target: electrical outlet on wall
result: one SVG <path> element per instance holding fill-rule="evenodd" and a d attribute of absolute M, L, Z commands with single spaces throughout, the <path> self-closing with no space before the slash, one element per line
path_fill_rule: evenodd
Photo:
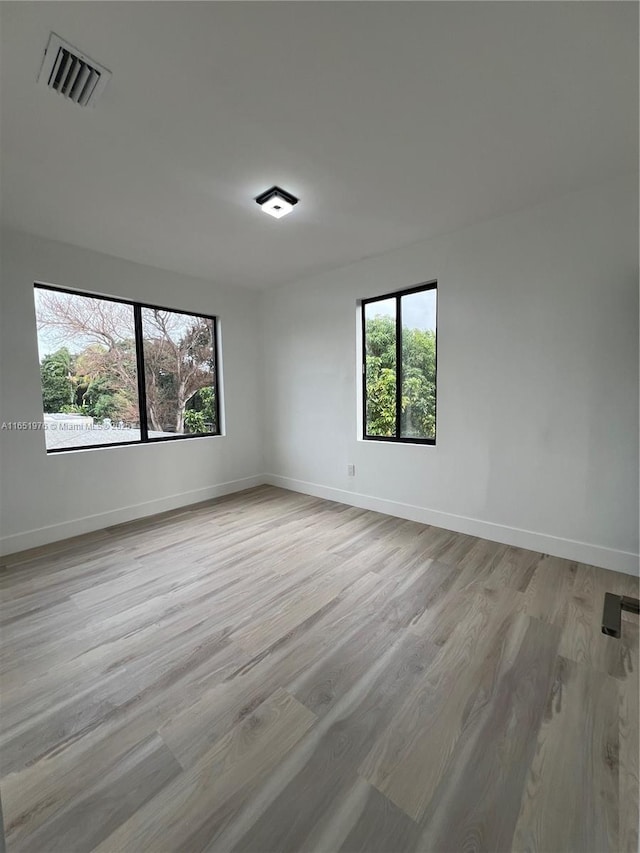
<path fill-rule="evenodd" d="M 348 464 L 347 467 L 347 475 L 350 477 L 355 477 L 355 464 Z"/>

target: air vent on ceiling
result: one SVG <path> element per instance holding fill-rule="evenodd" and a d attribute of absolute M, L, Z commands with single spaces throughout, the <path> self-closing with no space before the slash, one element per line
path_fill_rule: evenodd
<path fill-rule="evenodd" d="M 51 33 L 38 78 L 38 82 L 61 94 L 66 98 L 82 106 L 93 105 L 111 77 L 111 72 L 97 63 L 53 33 Z"/>

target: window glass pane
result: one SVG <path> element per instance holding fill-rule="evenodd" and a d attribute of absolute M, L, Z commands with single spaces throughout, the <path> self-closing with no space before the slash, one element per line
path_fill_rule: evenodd
<path fill-rule="evenodd" d="M 436 402 L 436 290 L 432 289 L 401 296 L 402 342 L 402 391 L 401 414 L 401 437 L 412 438 L 435 438 Z"/>
<path fill-rule="evenodd" d="M 47 450 L 54 450 L 141 440 L 140 432 L 133 307 L 123 303 L 35 287 L 35 299 L 46 446 Z"/>
<path fill-rule="evenodd" d="M 364 304 L 366 360 L 366 417 L 365 434 L 372 436 L 395 436 L 396 432 L 396 300 L 392 298 Z"/>
<path fill-rule="evenodd" d="M 218 433 L 216 409 L 214 321 L 210 318 L 152 308 L 142 307 L 142 318 L 148 434 L 150 439 L 186 434 Z"/>

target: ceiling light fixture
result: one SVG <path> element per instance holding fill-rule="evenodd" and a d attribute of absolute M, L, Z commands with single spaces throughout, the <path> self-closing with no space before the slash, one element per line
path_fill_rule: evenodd
<path fill-rule="evenodd" d="M 278 187 L 274 186 L 261 194 L 254 199 L 264 212 L 277 219 L 281 218 L 292 211 L 293 207 L 298 203 L 299 199 Z"/>

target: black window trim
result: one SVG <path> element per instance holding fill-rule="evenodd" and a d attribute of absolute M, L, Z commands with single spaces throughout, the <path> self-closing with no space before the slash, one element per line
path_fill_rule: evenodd
<path fill-rule="evenodd" d="M 220 408 L 219 359 L 218 338 L 218 317 L 214 315 L 160 306 L 117 297 L 108 296 L 95 292 L 85 291 L 38 282 L 34 282 L 34 288 L 64 293 L 123 304 L 132 306 L 134 315 L 134 330 L 138 387 L 138 402 L 140 414 L 140 439 L 135 440 L 50 449 L 45 448 L 48 454 L 73 452 L 96 449 L 106 449 L 125 446 L 150 445 L 167 442 L 207 437 L 221 437 Z M 143 308 L 152 309 L 202 318 L 212 321 L 213 327 L 214 370 L 215 390 L 215 407 L 217 431 L 168 436 L 159 438 L 149 438 L 145 383 L 142 320 L 142 312 Z"/>
<path fill-rule="evenodd" d="M 437 279 L 401 290 L 361 300 L 362 376 L 362 439 L 368 441 L 377 441 L 408 444 L 418 444 L 435 446 L 437 435 L 437 367 L 438 331 L 438 305 L 439 301 L 436 297 L 436 331 L 435 354 L 435 377 L 436 397 L 435 404 L 436 426 L 436 437 L 430 438 L 403 437 L 399 435 L 401 426 L 402 368 L 402 322 L 401 301 L 402 297 L 410 294 L 432 290 L 437 290 Z M 396 436 L 367 435 L 366 348 L 366 330 L 365 309 L 367 305 L 390 299 L 396 299 Z"/>

